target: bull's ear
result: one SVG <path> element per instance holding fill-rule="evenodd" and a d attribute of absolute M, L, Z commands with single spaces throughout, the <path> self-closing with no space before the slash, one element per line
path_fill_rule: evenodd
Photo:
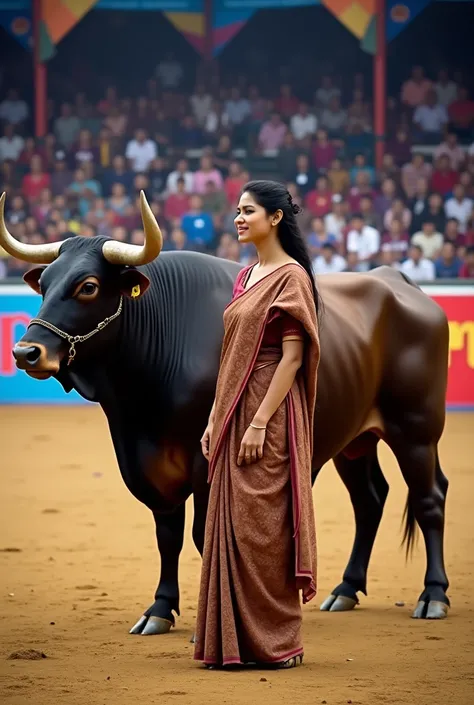
<path fill-rule="evenodd" d="M 28 271 L 24 274 L 23 279 L 37 294 L 41 294 L 41 291 L 39 281 L 42 273 L 46 268 L 46 266 L 40 266 L 32 269 Z"/>
<path fill-rule="evenodd" d="M 122 271 L 120 275 L 120 289 L 122 294 L 131 298 L 138 298 L 144 294 L 150 284 L 150 280 L 145 275 L 135 268 L 130 268 Z"/>

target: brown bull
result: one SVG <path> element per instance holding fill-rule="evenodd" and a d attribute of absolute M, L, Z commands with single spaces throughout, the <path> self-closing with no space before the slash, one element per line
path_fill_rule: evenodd
<path fill-rule="evenodd" d="M 17 242 L 6 230 L 3 219 L 4 198 L 0 199 L 0 245 L 12 255 L 28 261 L 51 265 L 25 274 L 26 282 L 44 296 L 41 310 L 13 351 L 19 367 L 40 380 L 53 374 L 69 392 L 73 387 L 87 398 L 99 402 L 106 413 L 122 477 L 132 493 L 153 511 L 161 559 L 161 577 L 154 603 L 131 631 L 146 634 L 167 632 L 179 610 L 178 563 L 183 537 L 185 500 L 193 491 L 195 507 L 193 538 L 201 552 L 207 501 L 207 468 L 199 446 L 214 394 L 222 335 L 222 311 L 230 299 L 239 265 L 196 253 L 161 253 L 161 233 L 143 195 L 144 248 L 117 243 L 105 238 L 71 238 L 63 243 L 33 246 Z M 325 601 L 320 609 L 334 611 L 350 610 L 358 603 L 357 592 L 366 593 L 367 568 L 389 488 L 377 460 L 377 441 L 382 438 L 394 452 L 409 489 L 405 538 L 411 547 L 417 520 L 425 540 L 427 559 L 426 583 L 413 616 L 440 619 L 447 615 L 449 604 L 443 554 L 444 509 L 448 482 L 441 469 L 437 449 L 445 421 L 445 399 L 448 364 L 448 324 L 443 309 L 394 269 L 382 267 L 367 274 L 337 274 L 320 276 L 318 285 L 323 305 L 320 323 L 321 356 L 316 406 L 313 467 L 315 479 L 323 464 L 332 459 L 350 494 L 356 518 L 356 534 L 352 553 L 341 583 Z M 162 462 L 165 451 L 180 459 L 178 475 L 174 463 Z M 138 285 L 139 298 L 128 298 Z M 147 413 L 137 415 L 135 410 L 147 408 Z"/>

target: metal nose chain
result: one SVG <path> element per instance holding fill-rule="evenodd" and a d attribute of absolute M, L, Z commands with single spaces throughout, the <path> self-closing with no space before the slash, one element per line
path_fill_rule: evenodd
<path fill-rule="evenodd" d="M 67 365 L 69 366 L 76 356 L 76 345 L 85 341 L 101 331 L 114 320 L 119 316 L 122 311 L 123 301 L 123 297 L 121 295 L 117 311 L 111 316 L 98 323 L 95 329 L 84 335 L 73 336 L 63 331 L 49 322 L 38 318 L 32 318 L 28 325 L 28 328 L 34 324 L 40 325 L 50 330 L 68 342 L 70 346 L 68 354 L 68 360 Z"/>

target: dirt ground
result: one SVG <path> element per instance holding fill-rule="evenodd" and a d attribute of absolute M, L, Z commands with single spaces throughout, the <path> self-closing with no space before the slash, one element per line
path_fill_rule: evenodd
<path fill-rule="evenodd" d="M 382 464 L 391 488 L 369 571 L 369 595 L 353 613 L 320 613 L 319 603 L 341 579 L 353 539 L 353 520 L 349 499 L 331 464 L 324 469 L 314 491 L 317 514 L 319 550 L 319 596 L 304 608 L 305 665 L 287 672 L 209 672 L 192 660 L 190 640 L 195 620 L 200 560 L 189 536 L 192 510 L 190 505 L 180 572 L 182 615 L 170 635 L 138 638 L 127 632 L 152 600 L 158 575 L 158 560 L 151 514 L 128 493 L 119 475 L 105 419 L 97 407 L 53 408 L 0 407 L 0 702 L 4 705 L 129 705 L 134 702 L 152 704 L 241 705 L 268 698 L 275 705 L 346 705 L 474 705 L 474 597 L 472 593 L 474 566 L 474 415 L 450 414 L 441 446 L 441 461 L 451 482 L 448 497 L 446 552 L 452 608 L 448 619 L 441 622 L 416 621 L 409 618 L 423 585 L 424 553 L 420 542 L 413 561 L 406 565 L 400 548 L 400 522 L 407 491 L 389 449 L 382 447 Z M 38 660 L 9 660 L 11 653 L 29 649 L 46 654 Z"/>

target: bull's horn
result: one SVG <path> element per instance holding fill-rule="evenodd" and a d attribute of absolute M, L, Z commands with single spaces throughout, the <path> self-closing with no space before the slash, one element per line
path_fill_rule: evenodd
<path fill-rule="evenodd" d="M 102 250 L 104 256 L 107 261 L 113 264 L 129 265 L 137 266 L 146 264 L 152 261 L 160 254 L 163 244 L 163 237 L 161 231 L 142 189 L 140 193 L 140 201 L 141 213 L 145 237 L 143 246 L 129 244 L 116 241 L 108 241 L 104 243 Z"/>
<path fill-rule="evenodd" d="M 31 263 L 48 264 L 52 262 L 58 257 L 60 248 L 63 242 L 37 245 L 32 245 L 23 243 L 15 239 L 6 228 L 4 211 L 5 209 L 6 193 L 4 192 L 0 197 L 0 246 L 9 254 L 17 259 Z"/>

